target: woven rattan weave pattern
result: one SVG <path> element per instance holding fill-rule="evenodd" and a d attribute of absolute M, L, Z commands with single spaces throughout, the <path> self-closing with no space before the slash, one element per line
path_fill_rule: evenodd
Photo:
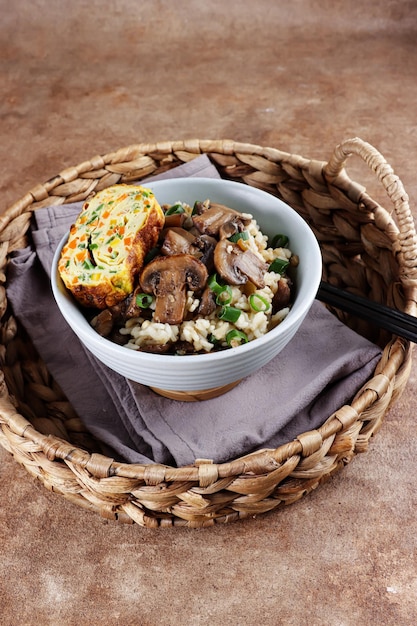
<path fill-rule="evenodd" d="M 388 409 L 405 387 L 410 372 L 412 347 L 407 341 L 394 337 L 348 315 L 334 311 L 346 324 L 381 345 L 383 353 L 374 375 L 352 400 L 332 415 L 323 415 L 323 425 L 317 430 L 300 434 L 295 440 L 272 450 L 265 450 L 218 465 L 204 458 L 187 467 L 122 464 L 102 454 L 100 445 L 85 429 L 69 403 L 50 375 L 8 307 L 5 289 L 8 257 L 11 252 L 24 246 L 32 212 L 42 206 L 83 200 L 91 194 L 112 184 L 135 181 L 168 170 L 205 152 L 224 177 L 258 187 L 278 196 L 298 211 L 314 230 L 322 251 L 325 280 L 413 315 L 416 311 L 417 279 L 417 239 L 407 197 L 401 182 L 377 150 L 358 138 L 344 141 L 336 148 L 328 161 L 311 160 L 271 148 L 225 140 L 191 140 L 132 145 L 69 168 L 28 192 L 0 217 L 0 306 L 1 325 L 0 444 L 49 489 L 109 519 L 150 527 L 186 525 L 196 527 L 228 522 L 263 513 L 298 500 L 348 463 L 357 453 L 366 451 L 369 440 L 379 428 Z M 389 212 L 372 199 L 362 186 L 350 180 L 344 168 L 345 161 L 353 153 L 365 161 L 386 190 Z"/>

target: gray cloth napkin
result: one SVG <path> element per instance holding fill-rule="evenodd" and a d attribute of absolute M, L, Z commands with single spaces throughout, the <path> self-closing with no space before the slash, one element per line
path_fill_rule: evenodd
<path fill-rule="evenodd" d="M 12 254 L 9 262 L 7 294 L 16 316 L 26 329 L 39 353 L 89 431 L 104 444 L 106 453 L 120 460 L 141 463 L 159 463 L 181 466 L 193 463 L 196 458 L 209 458 L 216 462 L 224 462 L 261 448 L 274 448 L 304 432 L 318 427 L 338 408 L 348 402 L 372 374 L 380 357 L 380 349 L 342 324 L 319 302 L 315 303 L 299 331 L 288 345 L 275 359 L 227 393 L 217 398 L 197 403 L 179 402 L 159 396 L 147 387 L 123 378 L 102 364 L 84 348 L 63 319 L 52 296 L 49 279 L 52 257 L 56 246 L 82 208 L 80 203 L 39 209 L 35 212 L 32 233 L 33 245 Z M 219 176 L 205 155 L 168 172 L 168 176 Z"/>

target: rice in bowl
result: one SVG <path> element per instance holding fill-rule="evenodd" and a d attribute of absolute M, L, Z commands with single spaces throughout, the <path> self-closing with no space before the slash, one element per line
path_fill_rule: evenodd
<path fill-rule="evenodd" d="M 178 355 L 206 353 L 229 348 L 257 339 L 282 322 L 289 312 L 293 296 L 292 282 L 287 273 L 288 268 L 298 266 L 298 257 L 291 252 L 287 237 L 279 235 L 277 245 L 270 244 L 267 236 L 263 234 L 253 216 L 247 213 L 241 213 L 244 224 L 236 240 L 243 251 L 249 251 L 258 258 L 265 269 L 258 287 L 249 279 L 238 285 L 228 283 L 218 274 L 216 266 L 211 267 L 207 290 L 213 288 L 213 298 L 219 290 L 226 294 L 227 298 L 219 296 L 215 305 L 210 312 L 202 310 L 203 290 L 186 289 L 183 320 L 176 324 L 154 320 L 156 301 L 154 296 L 146 301 L 146 306 L 136 306 L 136 315 L 130 316 L 107 335 L 131 350 Z M 212 204 L 207 200 L 193 206 L 178 201 L 174 205 L 162 207 L 166 216 L 181 216 L 181 231 L 196 232 L 193 216 L 196 205 L 200 206 L 201 216 Z M 162 236 L 154 254 L 160 255 L 164 248 L 164 240 Z M 100 314 L 92 319 L 92 325 L 100 332 Z M 133 297 L 138 303 L 141 289 L 137 289 Z M 173 226 L 175 235 L 180 232 L 179 226 Z M 231 241 L 230 246 L 236 245 L 236 241 Z M 169 229 L 165 228 L 165 239 Z M 228 317 L 230 311 L 235 313 Z M 225 243 L 226 251 L 229 244 Z"/>

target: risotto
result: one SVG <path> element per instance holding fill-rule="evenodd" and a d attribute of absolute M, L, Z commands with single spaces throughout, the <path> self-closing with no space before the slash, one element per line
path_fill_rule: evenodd
<path fill-rule="evenodd" d="M 165 221 L 157 244 L 149 253 L 139 274 L 136 287 L 125 301 L 95 315 L 91 321 L 97 332 L 133 350 L 179 355 L 204 353 L 231 348 L 261 337 L 284 319 L 290 310 L 293 297 L 293 286 L 287 270 L 298 265 L 298 258 L 291 252 L 289 239 L 283 234 L 278 234 L 269 241 L 251 215 L 205 200 L 192 206 L 180 201 L 171 206 L 163 206 Z"/>

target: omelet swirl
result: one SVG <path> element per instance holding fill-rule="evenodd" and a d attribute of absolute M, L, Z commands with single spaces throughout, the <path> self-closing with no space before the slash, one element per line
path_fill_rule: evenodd
<path fill-rule="evenodd" d="M 143 267 L 145 256 L 156 244 L 164 224 L 164 214 L 152 191 L 142 186 L 121 184 L 109 187 L 99 192 L 85 203 L 75 222 L 71 227 L 68 239 L 63 247 L 58 265 L 58 271 L 66 287 L 83 306 L 101 309 L 114 305 L 127 297 L 134 289 L 135 277 Z"/>

